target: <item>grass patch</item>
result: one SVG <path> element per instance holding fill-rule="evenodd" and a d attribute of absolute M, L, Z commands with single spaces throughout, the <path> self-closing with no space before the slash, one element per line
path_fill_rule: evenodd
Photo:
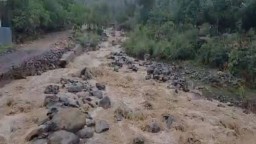
<path fill-rule="evenodd" d="M 14 45 L 0 45 L 0 54 L 6 52 L 6 51 L 14 49 Z"/>

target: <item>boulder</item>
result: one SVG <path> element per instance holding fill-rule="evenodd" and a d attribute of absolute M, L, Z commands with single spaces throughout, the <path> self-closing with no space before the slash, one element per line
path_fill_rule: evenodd
<path fill-rule="evenodd" d="M 62 58 L 60 60 L 59 65 L 61 68 L 65 68 L 68 63 L 72 61 L 75 57 L 75 53 L 72 51 L 70 51 L 68 52 L 64 54 L 63 54 Z"/>
<path fill-rule="evenodd" d="M 136 137 L 133 139 L 133 140 L 132 144 L 144 144 L 145 140 L 144 137 L 140 136 Z"/>
<path fill-rule="evenodd" d="M 115 116 L 115 118 L 117 121 L 121 121 L 124 117 L 124 119 L 129 119 L 133 114 L 133 110 L 128 107 L 125 103 L 121 102 L 120 102 L 114 112 Z"/>
<path fill-rule="evenodd" d="M 160 80 L 160 76 L 158 75 L 153 75 L 153 79 L 156 80 Z"/>
<path fill-rule="evenodd" d="M 166 124 L 167 128 L 170 129 L 172 124 L 175 120 L 174 116 L 168 114 L 164 114 L 163 116 L 163 120 Z"/>
<path fill-rule="evenodd" d="M 80 74 L 81 78 L 84 78 L 82 79 L 86 80 L 92 79 L 93 76 L 92 75 L 88 68 L 84 68 L 81 72 Z"/>
<path fill-rule="evenodd" d="M 86 119 L 86 125 L 87 127 L 91 127 L 95 126 L 95 121 L 91 119 Z"/>
<path fill-rule="evenodd" d="M 47 95 L 44 100 L 44 106 L 48 108 L 56 105 L 59 101 L 59 97 L 58 97 L 55 95 Z"/>
<path fill-rule="evenodd" d="M 102 91 L 98 90 L 90 92 L 91 95 L 99 99 L 102 99 L 103 98 L 103 94 Z"/>
<path fill-rule="evenodd" d="M 147 124 L 145 128 L 145 131 L 153 133 L 157 133 L 161 131 L 160 125 L 156 122 L 151 122 Z"/>
<path fill-rule="evenodd" d="M 93 137 L 94 133 L 94 132 L 93 128 L 87 127 L 77 132 L 77 135 L 81 138 L 89 138 Z"/>
<path fill-rule="evenodd" d="M 45 132 L 46 132 L 46 126 L 45 125 L 41 125 L 41 126 L 34 128 L 30 129 L 26 135 L 25 140 L 29 141 L 36 137 L 40 136 L 41 135 Z"/>
<path fill-rule="evenodd" d="M 56 126 L 56 130 L 64 130 L 72 132 L 76 132 L 83 128 L 86 124 L 86 121 L 87 115 L 83 113 L 78 109 L 74 108 L 64 108 L 60 110 L 59 109 L 58 113 L 57 113 L 53 116 L 52 121 Z"/>
<path fill-rule="evenodd" d="M 80 141 L 78 136 L 77 136 L 73 133 L 62 130 L 58 131 L 57 131 L 50 135 L 48 139 L 48 144 L 79 144 L 79 140 Z"/>
<path fill-rule="evenodd" d="M 68 91 L 69 92 L 73 93 L 77 93 L 82 91 L 84 86 L 82 83 L 78 82 L 74 83 L 70 83 L 66 85 L 66 87 Z"/>
<path fill-rule="evenodd" d="M 101 133 L 109 130 L 109 125 L 106 121 L 102 120 L 100 120 L 96 122 L 95 127 L 95 132 L 97 133 Z"/>
<path fill-rule="evenodd" d="M 59 93 L 57 96 L 59 97 L 59 101 L 65 106 L 75 107 L 79 107 L 79 104 L 77 95 L 76 95 L 72 93 Z"/>
<path fill-rule="evenodd" d="M 81 91 L 83 92 L 79 92 L 75 94 L 80 98 L 84 98 L 89 96 L 89 92 L 85 92 Z"/>
<path fill-rule="evenodd" d="M 57 94 L 59 91 L 59 86 L 57 85 L 51 85 L 47 86 L 44 92 L 46 94 Z"/>
<path fill-rule="evenodd" d="M 64 106 L 77 107 L 78 109 L 79 105 L 78 101 L 75 100 L 71 98 L 64 97 L 60 97 L 60 102 L 63 103 Z"/>
<path fill-rule="evenodd" d="M 114 70 L 115 72 L 119 72 L 119 67 L 118 66 L 114 66 Z"/>
<path fill-rule="evenodd" d="M 96 87 L 100 90 L 105 90 L 106 88 L 106 86 L 105 85 L 100 83 L 96 83 Z"/>
<path fill-rule="evenodd" d="M 149 75 L 153 74 L 154 70 L 155 69 L 151 66 L 147 68 L 147 74 Z"/>
<path fill-rule="evenodd" d="M 132 69 L 131 67 L 132 71 L 137 72 L 139 68 L 137 66 L 133 65 L 132 64 Z"/>
<path fill-rule="evenodd" d="M 47 139 L 38 139 L 31 141 L 31 143 L 29 144 L 47 144 Z"/>
<path fill-rule="evenodd" d="M 104 97 L 104 98 L 100 100 L 98 105 L 101 107 L 105 109 L 107 109 L 111 107 L 111 102 L 109 97 L 108 96 Z"/>
<path fill-rule="evenodd" d="M 151 75 L 146 75 L 145 78 L 145 80 L 150 80 L 151 79 Z"/>

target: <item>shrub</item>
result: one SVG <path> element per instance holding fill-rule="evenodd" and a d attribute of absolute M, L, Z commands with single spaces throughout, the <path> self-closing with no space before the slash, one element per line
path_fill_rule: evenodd
<path fill-rule="evenodd" d="M 89 47 L 87 46 L 94 48 L 97 46 L 100 41 L 100 36 L 97 34 L 93 32 L 87 32 L 83 34 L 81 33 L 77 35 L 76 40 L 84 47 Z"/>
<path fill-rule="evenodd" d="M 151 28 L 145 27 L 137 27 L 135 31 L 130 34 L 130 38 L 124 45 L 128 54 L 142 58 L 144 54 L 151 54 L 153 57 L 166 60 L 184 60 L 193 59 L 195 55 L 195 50 L 197 35 L 196 37 L 196 32 L 195 30 L 191 30 L 184 32 L 178 32 L 174 33 L 175 37 L 174 36 L 171 40 L 163 39 L 155 40 L 153 35 L 153 38 L 152 35 L 154 32 L 153 33 Z"/>
<path fill-rule="evenodd" d="M 214 38 L 216 39 L 212 39 L 208 42 L 202 45 L 202 47 L 200 48 L 198 57 L 201 62 L 206 65 L 211 65 L 209 66 L 220 68 L 222 69 L 227 62 L 228 64 L 229 54 L 229 53 L 231 49 L 227 42 L 226 41 L 221 39 L 222 38 Z"/>
<path fill-rule="evenodd" d="M 253 84 L 255 85 L 256 75 L 256 52 L 255 45 L 256 47 L 256 42 L 255 41 L 251 43 L 250 43 L 248 47 L 247 48 L 233 49 L 229 56 L 229 68 L 231 72 L 235 75 L 239 76 L 245 79 L 248 83 Z"/>

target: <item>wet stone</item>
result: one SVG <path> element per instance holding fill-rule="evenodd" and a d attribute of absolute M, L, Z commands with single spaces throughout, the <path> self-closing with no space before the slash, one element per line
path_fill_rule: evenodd
<path fill-rule="evenodd" d="M 174 124 L 172 123 L 176 121 L 175 120 L 174 116 L 168 114 L 164 114 L 166 115 L 163 115 L 163 120 L 166 124 L 167 128 L 170 129 L 172 124 Z"/>
<path fill-rule="evenodd" d="M 134 138 L 132 143 L 135 144 L 144 144 L 145 142 L 145 141 L 144 137 L 140 136 Z"/>
<path fill-rule="evenodd" d="M 153 79 L 156 80 L 160 80 L 160 76 L 158 75 L 153 75 Z"/>
<path fill-rule="evenodd" d="M 146 77 L 145 75 L 145 80 L 150 80 L 151 78 L 150 74 L 149 76 L 148 74 Z"/>
<path fill-rule="evenodd" d="M 78 136 L 77 136 L 73 133 L 62 130 L 58 131 L 57 131 L 50 135 L 48 139 L 48 143 L 51 144 L 79 144 L 79 140 L 80 141 Z"/>
<path fill-rule="evenodd" d="M 46 130 L 46 126 L 45 125 L 41 125 L 41 126 L 31 129 L 26 135 L 25 139 L 28 141 L 32 140 L 33 138 L 38 137 L 43 134 Z"/>
<path fill-rule="evenodd" d="M 81 138 L 89 138 L 93 137 L 94 133 L 94 132 L 93 128 L 87 127 L 77 132 L 77 135 Z"/>
<path fill-rule="evenodd" d="M 60 102 L 62 102 L 64 106 L 74 107 L 78 108 L 79 106 L 79 105 L 78 101 L 75 100 L 71 98 L 65 97 L 60 97 Z"/>
<path fill-rule="evenodd" d="M 91 96 L 93 96 L 99 99 L 102 99 L 103 98 L 103 94 L 102 91 L 98 90 L 90 92 Z"/>
<path fill-rule="evenodd" d="M 91 119 L 86 119 L 86 125 L 87 127 L 91 127 L 95 126 L 95 121 Z"/>
<path fill-rule="evenodd" d="M 47 144 L 47 139 L 37 139 L 32 141 L 31 140 L 30 144 Z"/>
<path fill-rule="evenodd" d="M 88 97 L 89 96 L 89 92 L 79 92 L 75 94 L 80 98 Z"/>
<path fill-rule="evenodd" d="M 119 72 L 119 67 L 117 66 L 115 66 L 114 69 L 115 72 Z"/>
<path fill-rule="evenodd" d="M 81 71 L 80 76 L 85 80 L 93 79 L 91 78 L 93 77 L 91 72 L 90 72 L 88 68 L 85 68 Z"/>
<path fill-rule="evenodd" d="M 154 68 L 153 67 L 149 67 L 148 69 L 147 67 L 147 74 L 150 74 L 148 75 L 153 74 L 154 70 Z"/>
<path fill-rule="evenodd" d="M 101 107 L 105 109 L 107 109 L 111 107 L 111 102 L 109 97 L 108 96 L 104 97 L 104 98 L 100 100 L 98 105 Z"/>
<path fill-rule="evenodd" d="M 137 67 L 134 65 L 132 65 L 132 69 L 131 67 L 132 71 L 137 72 L 138 71 L 138 67 Z"/>
<path fill-rule="evenodd" d="M 57 85 L 51 85 L 47 86 L 44 92 L 46 94 L 58 94 L 59 90 L 59 86 Z"/>
<path fill-rule="evenodd" d="M 58 97 L 55 95 L 47 95 L 44 100 L 44 106 L 48 108 L 53 106 L 57 104 L 59 101 L 59 97 Z"/>
<path fill-rule="evenodd" d="M 75 93 L 81 92 L 83 89 L 83 84 L 78 82 L 77 83 L 73 83 L 67 84 L 66 89 L 67 87 L 68 92 Z"/>
<path fill-rule="evenodd" d="M 168 77 L 164 76 L 163 76 L 161 80 L 163 82 L 164 82 L 168 81 Z"/>
<path fill-rule="evenodd" d="M 100 133 L 105 132 L 109 130 L 109 125 L 106 121 L 102 120 L 100 120 L 96 122 L 95 127 L 95 131 L 96 133 Z"/>
<path fill-rule="evenodd" d="M 62 108 L 64 109 L 60 109 L 58 113 L 53 116 L 52 121 L 56 126 L 56 130 L 66 130 L 72 132 L 76 132 L 83 128 L 86 124 L 86 114 L 82 113 L 79 109 L 75 108 Z"/>
<path fill-rule="evenodd" d="M 105 90 L 106 88 L 106 86 L 105 85 L 100 83 L 96 83 L 96 87 L 100 90 Z"/>
<path fill-rule="evenodd" d="M 153 133 L 157 133 L 161 131 L 160 125 L 156 122 L 152 122 L 148 124 L 147 124 L 145 128 L 145 131 Z"/>

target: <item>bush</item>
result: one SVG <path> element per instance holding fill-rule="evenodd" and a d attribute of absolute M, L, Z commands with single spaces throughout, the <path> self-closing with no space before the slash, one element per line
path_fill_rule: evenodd
<path fill-rule="evenodd" d="M 144 26 L 145 27 L 137 27 L 135 31 L 130 34 L 130 39 L 125 42 L 124 46 L 129 55 L 130 54 L 137 57 L 143 57 L 146 53 L 151 55 L 153 57 L 165 60 L 184 60 L 193 59 L 195 55 L 195 49 L 197 36 L 196 35 L 196 31 L 194 30 L 190 30 L 182 33 L 178 32 L 174 33 L 175 37 L 169 40 L 163 38 L 163 39 L 155 40 L 153 35 L 152 37 L 152 29 L 149 28 Z"/>
<path fill-rule="evenodd" d="M 256 45 L 256 41 L 252 42 L 252 44 L 251 42 L 247 48 L 233 49 L 229 56 L 229 68 L 232 73 L 237 76 L 239 76 L 245 79 L 247 83 L 254 84 L 255 86 L 256 74 L 256 51 L 255 47 Z"/>
<path fill-rule="evenodd" d="M 16 0 L 8 0 L 7 5 L 9 12 L 11 15 L 11 24 L 16 38 L 21 39 L 28 37 L 33 37 L 42 32 L 54 31 L 59 30 L 68 26 L 73 25 L 82 25 L 87 18 L 88 11 L 85 6 L 80 4 L 73 0 L 29 0 L 22 1 Z"/>
<path fill-rule="evenodd" d="M 229 54 L 234 47 L 237 40 L 236 38 L 236 34 L 234 34 L 227 37 L 223 36 L 210 39 L 207 43 L 203 44 L 199 51 L 198 57 L 201 63 L 222 69 L 223 69 L 227 66 L 229 59 Z"/>
<path fill-rule="evenodd" d="M 77 35 L 76 40 L 84 47 L 88 47 L 88 46 L 93 48 L 97 48 L 96 47 L 100 41 L 100 37 L 97 33 L 91 32 L 87 32 L 83 34 L 81 33 Z"/>
<path fill-rule="evenodd" d="M 143 58 L 144 54 L 153 54 L 153 50 L 157 48 L 156 45 L 155 41 L 151 39 L 147 36 L 148 32 L 148 29 L 145 27 L 136 27 L 135 31 L 130 33 L 129 39 L 125 42 L 123 46 L 124 46 L 127 53 L 131 55 L 136 57 Z"/>

